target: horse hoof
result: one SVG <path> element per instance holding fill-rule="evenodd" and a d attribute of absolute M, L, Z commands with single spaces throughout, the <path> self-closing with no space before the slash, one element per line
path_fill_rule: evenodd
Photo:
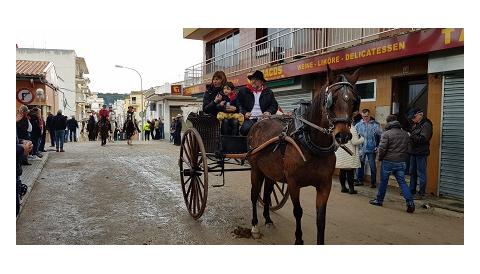
<path fill-rule="evenodd" d="M 265 224 L 266 229 L 270 230 L 276 227 L 275 226 L 273 223 L 274 222 L 270 222 Z"/>
<path fill-rule="evenodd" d="M 251 231 L 252 237 L 252 238 L 257 239 L 261 238 L 260 237 L 260 233 L 257 227 L 255 226 L 253 226 Z"/>

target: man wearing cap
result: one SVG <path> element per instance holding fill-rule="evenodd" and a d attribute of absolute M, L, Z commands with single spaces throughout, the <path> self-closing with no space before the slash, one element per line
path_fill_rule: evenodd
<path fill-rule="evenodd" d="M 268 116 L 277 112 L 278 108 L 278 104 L 271 89 L 267 88 L 265 84 L 266 81 L 262 72 L 257 70 L 252 74 L 247 77 L 250 81 L 250 85 L 247 86 L 239 91 L 238 95 L 239 105 L 239 111 L 245 116 L 245 121 L 240 130 L 241 135 L 247 135 L 252 125 L 262 116 Z"/>
<path fill-rule="evenodd" d="M 427 178 L 426 174 L 427 158 L 430 152 L 429 148 L 433 127 L 432 122 L 424 116 L 423 110 L 419 108 L 413 108 L 408 113 L 408 119 L 413 122 L 410 137 L 410 176 L 411 174 L 410 183 L 410 190 L 412 194 L 417 194 L 417 178 L 419 182 L 419 189 L 418 194 L 420 199 L 425 195 Z"/>

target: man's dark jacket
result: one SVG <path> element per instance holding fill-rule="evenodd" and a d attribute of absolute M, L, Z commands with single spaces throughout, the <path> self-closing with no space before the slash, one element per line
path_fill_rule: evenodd
<path fill-rule="evenodd" d="M 24 140 L 30 140 L 28 133 L 28 127 L 29 127 L 28 123 L 28 119 L 26 116 L 16 123 L 17 131 L 18 138 Z"/>
<path fill-rule="evenodd" d="M 53 125 L 54 130 L 65 130 L 65 129 L 67 125 L 67 117 L 60 114 L 57 114 L 54 118 L 54 123 L 53 121 L 54 127 Z"/>
<path fill-rule="evenodd" d="M 276 114 L 278 107 L 278 103 L 275 98 L 272 90 L 267 88 L 261 92 L 259 100 L 260 108 L 263 113 L 267 111 L 272 114 Z M 249 87 L 245 87 L 240 90 L 238 94 L 238 98 L 240 113 L 245 114 L 252 111 L 255 101 L 254 95 Z"/>
<path fill-rule="evenodd" d="M 49 115 L 48 117 L 47 115 L 46 123 L 46 127 L 49 131 L 53 131 L 54 130 L 54 126 L 53 121 L 54 121 L 54 117 L 53 115 Z"/>
<path fill-rule="evenodd" d="M 427 156 L 430 152 L 429 148 L 430 144 L 430 140 L 432 136 L 433 126 L 431 121 L 427 118 L 423 118 L 418 124 L 413 124 L 410 137 L 410 154 L 414 155 Z"/>
<path fill-rule="evenodd" d="M 379 161 L 383 161 L 383 160 L 395 162 L 404 162 L 408 159 L 408 155 L 409 137 L 407 132 L 401 129 L 401 124 L 397 121 L 393 121 L 386 124 L 385 130 L 381 136 L 379 147 L 379 152 L 378 157 Z"/>
<path fill-rule="evenodd" d="M 75 131 L 78 127 L 78 121 L 77 123 L 76 119 L 72 118 L 71 119 L 67 121 L 67 126 L 70 131 Z"/>

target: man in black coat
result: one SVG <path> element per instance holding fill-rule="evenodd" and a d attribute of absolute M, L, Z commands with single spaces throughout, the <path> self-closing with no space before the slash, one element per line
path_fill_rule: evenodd
<path fill-rule="evenodd" d="M 266 81 L 262 72 L 257 70 L 252 74 L 248 76 L 251 84 L 240 90 L 238 94 L 239 106 L 239 110 L 245 117 L 245 121 L 239 132 L 243 135 L 247 135 L 251 127 L 262 116 L 268 116 L 276 113 L 278 109 L 278 103 L 276 100 L 272 90 L 266 87 L 265 83 Z"/>
<path fill-rule="evenodd" d="M 50 140 L 51 144 L 50 147 L 54 147 L 55 145 L 55 129 L 54 131 L 53 121 L 54 117 L 52 113 L 48 111 L 46 123 L 46 128 L 48 131 L 50 136 Z"/>
<path fill-rule="evenodd" d="M 432 137 L 433 126 L 431 121 L 425 117 L 422 109 L 418 108 L 413 108 L 408 113 L 408 119 L 413 122 L 410 134 L 410 176 L 411 174 L 410 190 L 412 194 L 416 194 L 417 184 L 417 177 L 419 182 L 419 189 L 417 198 L 421 198 L 426 194 L 427 176 L 426 171 L 427 163 L 427 159 L 430 152 L 429 148 L 430 144 L 430 140 Z"/>
<path fill-rule="evenodd" d="M 67 127 L 69 131 L 69 134 L 70 142 L 72 142 L 72 138 L 74 142 L 77 142 L 77 138 L 76 133 L 77 129 L 79 128 L 78 123 L 74 116 L 72 114 L 72 118 L 67 121 Z M 73 139 L 72 137 L 73 134 Z"/>
<path fill-rule="evenodd" d="M 54 119 L 54 125 L 56 140 L 56 151 L 59 152 L 64 152 L 63 146 L 64 142 L 65 134 L 65 129 L 67 125 L 67 117 L 62 115 L 62 110 L 58 110 L 56 115 Z"/>

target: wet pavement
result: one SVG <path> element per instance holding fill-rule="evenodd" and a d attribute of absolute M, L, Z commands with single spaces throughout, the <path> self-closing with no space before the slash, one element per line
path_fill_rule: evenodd
<path fill-rule="evenodd" d="M 131 147 L 124 142 L 108 143 L 104 148 L 97 142 L 67 143 L 65 153 L 50 152 L 49 158 L 39 176 L 27 202 L 17 220 L 17 244 L 132 244 L 136 245 L 151 244 L 293 244 L 295 224 L 290 200 L 282 209 L 270 214 L 276 226 L 267 229 L 259 206 L 260 231 L 264 236 L 260 239 L 235 238 L 233 232 L 238 226 L 250 228 L 251 214 L 249 172 L 233 172 L 226 174 L 226 186 L 218 188 L 209 187 L 207 205 L 203 216 L 194 221 L 187 211 L 181 190 L 178 167 L 179 148 L 165 141 L 136 142 Z M 358 187 L 359 195 L 341 194 L 338 182 L 334 182 L 327 210 L 326 244 L 464 244 L 464 228 L 463 213 L 434 208 L 423 209 L 417 201 L 417 211 L 413 214 L 407 214 L 398 193 L 388 192 L 383 207 L 377 207 L 367 204 L 373 194 L 365 187 Z M 305 188 L 300 191 L 304 215 L 302 221 L 305 244 L 316 243 L 315 212 L 315 192 L 313 188 Z M 210 185 L 221 183 L 221 178 L 211 175 L 208 180 Z"/>

